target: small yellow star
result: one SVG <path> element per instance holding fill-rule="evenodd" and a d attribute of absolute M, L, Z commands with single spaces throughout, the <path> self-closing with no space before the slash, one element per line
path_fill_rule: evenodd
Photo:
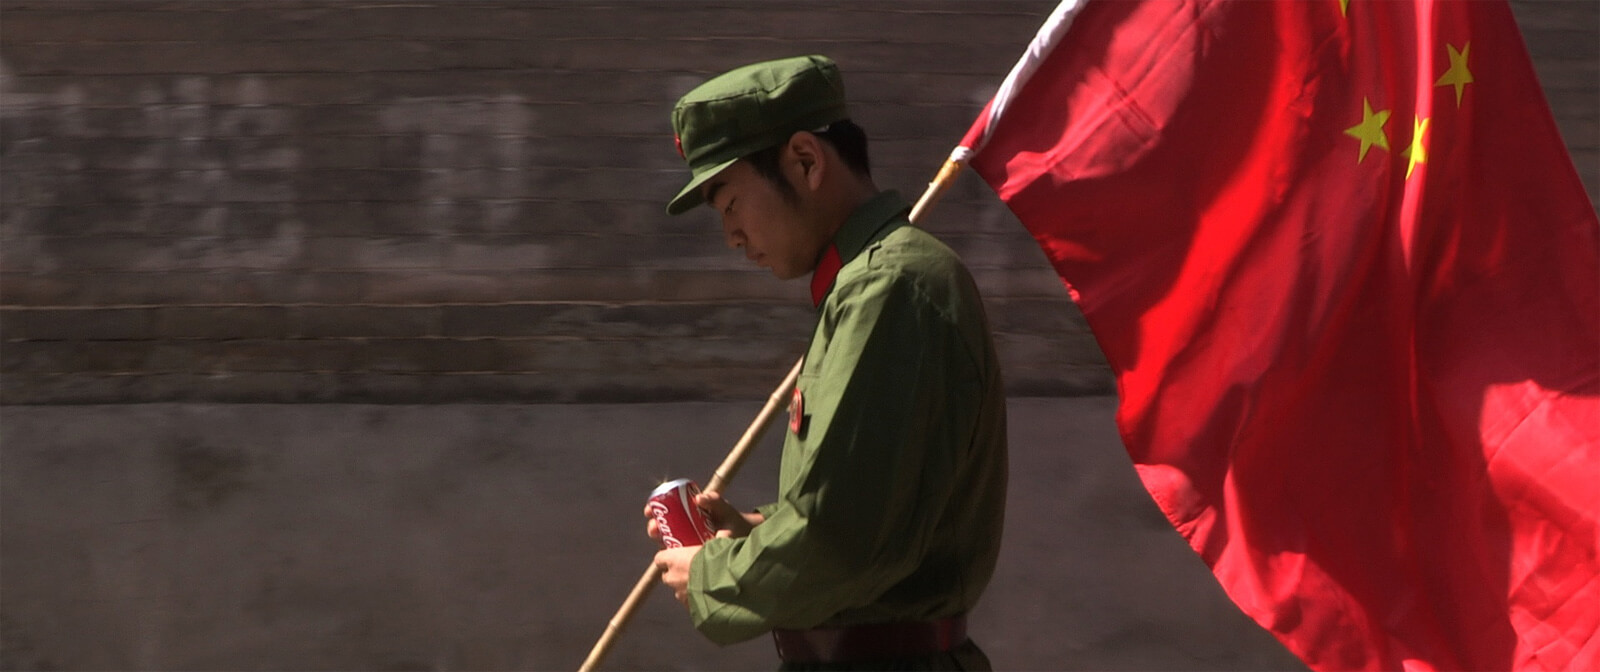
<path fill-rule="evenodd" d="M 1363 161 L 1371 147 L 1375 145 L 1381 149 L 1388 151 L 1389 147 L 1386 135 L 1383 131 L 1383 127 L 1391 115 L 1391 110 L 1385 110 L 1374 112 L 1368 99 L 1363 98 L 1363 118 L 1360 124 L 1346 129 L 1343 133 L 1361 141 L 1358 157 L 1358 164 Z"/>
<path fill-rule="evenodd" d="M 1475 81 L 1468 67 L 1468 55 L 1470 48 L 1470 42 L 1467 42 L 1459 51 L 1452 45 L 1447 44 L 1450 66 L 1448 70 L 1436 81 L 1435 86 L 1454 85 L 1455 96 L 1458 107 L 1461 103 L 1464 86 Z"/>
<path fill-rule="evenodd" d="M 1341 12 L 1341 16 L 1347 16 L 1347 11 L 1350 0 L 1339 0 L 1339 4 Z"/>
<path fill-rule="evenodd" d="M 1423 139 L 1428 129 L 1431 119 L 1416 117 L 1414 123 L 1414 127 L 1411 145 L 1401 154 L 1409 158 L 1409 163 L 1406 176 L 1409 180 L 1416 165 L 1427 162 L 1426 146 Z"/>

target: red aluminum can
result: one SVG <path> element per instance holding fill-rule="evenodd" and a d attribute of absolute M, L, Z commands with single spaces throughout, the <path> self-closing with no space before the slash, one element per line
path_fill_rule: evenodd
<path fill-rule="evenodd" d="M 694 496 L 700 492 L 699 487 L 690 479 L 677 479 L 662 484 L 651 493 L 648 506 L 651 514 L 657 523 L 662 549 L 683 547 L 698 546 L 716 534 L 706 514 L 694 502 Z"/>

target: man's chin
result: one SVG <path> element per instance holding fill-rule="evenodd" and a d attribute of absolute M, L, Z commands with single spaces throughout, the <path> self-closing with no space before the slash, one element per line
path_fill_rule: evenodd
<path fill-rule="evenodd" d="M 791 269 L 787 270 L 781 270 L 775 266 L 768 269 L 774 277 L 780 280 L 792 280 L 806 275 L 807 271 L 803 270 L 797 271 Z"/>

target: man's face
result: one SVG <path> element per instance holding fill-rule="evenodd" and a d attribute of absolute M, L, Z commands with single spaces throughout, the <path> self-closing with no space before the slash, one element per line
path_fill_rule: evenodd
<path fill-rule="evenodd" d="M 701 187 L 707 204 L 719 213 L 726 242 L 730 247 L 742 249 L 748 259 L 769 270 L 779 279 L 792 279 L 811 273 L 825 243 L 806 219 L 799 204 L 786 199 L 778 187 L 760 174 L 746 161 L 740 160 Z"/>

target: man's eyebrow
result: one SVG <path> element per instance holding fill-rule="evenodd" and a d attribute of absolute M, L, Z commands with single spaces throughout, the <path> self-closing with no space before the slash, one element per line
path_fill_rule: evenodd
<path fill-rule="evenodd" d="M 714 200 L 717 193 L 724 185 L 724 182 L 719 180 L 713 182 L 706 187 L 704 198 L 706 205 L 715 209 Z"/>

